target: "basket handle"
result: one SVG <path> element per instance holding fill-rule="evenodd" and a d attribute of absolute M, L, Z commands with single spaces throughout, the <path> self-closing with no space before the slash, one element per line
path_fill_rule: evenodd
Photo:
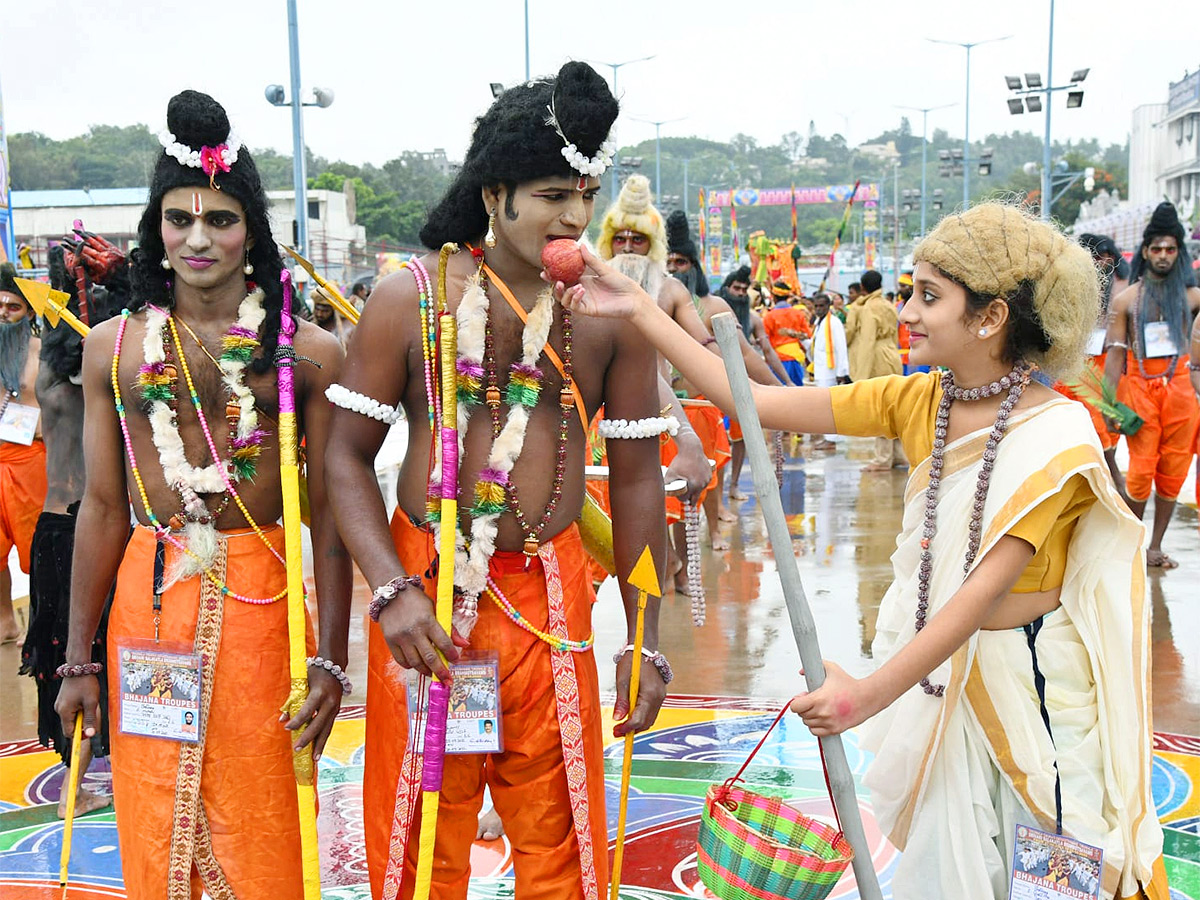
<path fill-rule="evenodd" d="M 776 727 L 790 708 L 790 702 L 785 704 L 775 718 L 771 725 L 734 776 L 726 780 L 723 784 L 723 788 L 726 792 L 736 783 L 743 780 L 741 776 Z M 839 832 L 843 831 L 840 821 L 840 816 L 832 792 L 826 760 L 820 738 L 817 738 L 818 748 L 822 764 L 823 774 L 827 789 L 827 793 L 831 802 Z"/>

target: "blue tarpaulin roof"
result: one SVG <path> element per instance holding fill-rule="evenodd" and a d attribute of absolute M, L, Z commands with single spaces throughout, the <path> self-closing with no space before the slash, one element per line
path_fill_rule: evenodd
<path fill-rule="evenodd" d="M 145 187 L 139 188 L 127 188 L 84 190 L 80 189 L 56 190 L 13 191 L 11 195 L 12 209 L 28 209 L 89 206 L 119 206 L 124 205 L 143 206 L 148 202 L 149 190 Z"/>

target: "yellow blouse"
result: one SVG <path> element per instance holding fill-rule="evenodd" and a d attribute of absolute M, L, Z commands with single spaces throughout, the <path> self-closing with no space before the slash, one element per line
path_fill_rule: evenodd
<path fill-rule="evenodd" d="M 900 439 L 910 463 L 914 466 L 930 457 L 937 410 L 942 394 L 939 374 L 919 373 L 907 376 L 886 376 L 829 388 L 836 432 L 853 436 L 879 436 Z M 1035 553 L 1013 589 L 1013 593 L 1029 593 L 1061 588 L 1066 565 L 1067 551 L 1078 518 L 1096 499 L 1083 475 L 1077 474 L 1070 477 L 1059 492 L 1045 499 L 1006 532 L 1025 541 L 1034 548 Z"/>

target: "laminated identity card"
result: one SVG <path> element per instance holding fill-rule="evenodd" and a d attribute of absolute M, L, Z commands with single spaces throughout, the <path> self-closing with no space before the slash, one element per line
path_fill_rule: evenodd
<path fill-rule="evenodd" d="M 446 754 L 498 753 L 503 751 L 503 735 L 499 691 L 499 656 L 493 652 L 467 652 L 450 667 L 452 679 L 450 691 L 446 732 Z M 424 722 L 418 722 L 418 710 L 422 720 L 428 709 L 427 689 L 422 692 L 420 677 L 413 671 L 409 677 L 407 689 L 410 740 L 416 740 L 415 752 L 423 752 Z"/>
<path fill-rule="evenodd" d="M 1103 850 L 1065 836 L 1041 831 L 1029 826 L 1017 825 L 1016 829 L 1009 898 L 1013 900 L 1057 900 L 1062 897 L 1077 900 L 1099 900 L 1101 875 L 1103 864 Z"/>
<path fill-rule="evenodd" d="M 123 733 L 193 743 L 198 742 L 202 731 L 201 710 L 201 657 L 191 652 L 172 652 L 161 645 L 147 647 L 119 646 L 120 670 L 120 728 Z"/>

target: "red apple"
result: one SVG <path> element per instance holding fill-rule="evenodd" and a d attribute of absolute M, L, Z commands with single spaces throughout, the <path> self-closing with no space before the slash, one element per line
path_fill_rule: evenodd
<path fill-rule="evenodd" d="M 585 265 L 579 245 L 570 239 L 556 239 L 547 243 L 542 252 L 541 259 L 544 269 L 554 282 L 560 282 L 569 287 L 578 283 L 585 269 Z"/>

